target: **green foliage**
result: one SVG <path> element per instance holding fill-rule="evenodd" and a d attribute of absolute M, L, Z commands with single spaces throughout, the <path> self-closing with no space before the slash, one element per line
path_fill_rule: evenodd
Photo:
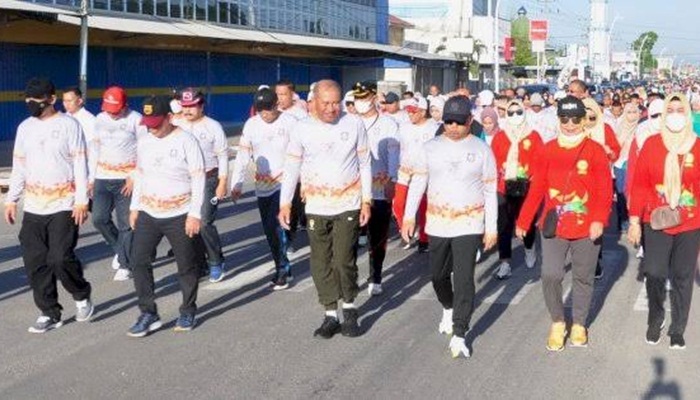
<path fill-rule="evenodd" d="M 638 55 L 641 49 L 641 64 L 642 74 L 645 70 L 654 69 L 657 67 L 657 61 L 652 54 L 652 50 L 658 40 L 658 34 L 653 31 L 648 31 L 641 34 L 638 39 L 635 40 L 632 45 L 632 48 Z M 642 49 L 641 47 L 643 43 L 644 47 Z"/>
<path fill-rule="evenodd" d="M 531 48 L 531 43 L 529 39 L 529 19 L 523 16 L 522 16 L 512 21 L 511 26 L 511 34 L 515 48 L 514 63 L 517 66 L 521 66 L 534 65 L 536 61 Z"/>

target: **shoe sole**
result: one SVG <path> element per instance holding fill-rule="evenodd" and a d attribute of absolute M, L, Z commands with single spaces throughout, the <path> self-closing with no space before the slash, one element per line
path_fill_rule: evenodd
<path fill-rule="evenodd" d="M 570 342 L 570 347 L 579 348 L 587 348 L 588 346 L 588 342 L 581 344 L 575 344 L 577 343 Z"/>
<path fill-rule="evenodd" d="M 685 345 L 681 346 L 677 345 L 671 345 L 670 344 L 669 349 L 674 350 L 685 350 L 686 348 L 686 346 Z"/>
<path fill-rule="evenodd" d="M 174 332 L 188 332 L 193 330 L 194 329 L 194 325 L 190 327 L 187 327 L 175 326 L 173 329 Z"/>
<path fill-rule="evenodd" d="M 46 332 L 57 329 L 61 327 L 62 327 L 63 323 L 62 321 L 59 322 L 51 325 L 45 329 L 41 330 L 40 329 L 36 329 L 33 327 L 29 327 L 28 330 L 29 333 L 40 334 L 46 333 Z"/>
<path fill-rule="evenodd" d="M 127 336 L 131 337 L 138 338 L 144 337 L 153 332 L 161 328 L 162 326 L 162 321 L 158 321 L 151 324 L 146 331 L 137 333 L 127 332 Z"/>
<path fill-rule="evenodd" d="M 225 275 L 223 272 L 220 277 L 216 278 L 211 278 L 210 276 L 209 281 L 211 283 L 216 283 L 220 282 L 224 279 Z"/>
<path fill-rule="evenodd" d="M 341 326 L 341 335 L 345 337 L 350 337 L 352 338 L 361 336 L 361 334 L 359 326 L 356 328 L 352 328 L 357 330 L 349 331 L 344 331 Z"/>
<path fill-rule="evenodd" d="M 553 348 L 548 345 L 546 345 L 546 349 L 551 352 L 560 352 L 564 350 L 566 346 L 566 340 L 564 340 L 564 342 L 561 347 L 557 348 Z M 568 330 L 564 332 L 564 337 L 566 338 L 568 334 Z"/>
<path fill-rule="evenodd" d="M 324 335 L 320 333 L 316 332 L 314 332 L 314 337 L 322 338 L 323 339 L 330 339 L 337 334 L 340 333 L 340 327 L 335 331 L 334 331 L 329 335 Z"/>
<path fill-rule="evenodd" d="M 274 291 L 280 291 L 288 289 L 290 285 L 289 284 L 289 283 L 284 284 L 286 285 L 277 285 L 273 284 L 272 289 Z"/>
<path fill-rule="evenodd" d="M 86 316 L 83 318 L 78 318 L 76 315 L 76 321 L 79 322 L 85 322 L 89 320 L 92 316 L 94 312 L 95 307 L 94 306 L 91 306 L 90 311 L 87 316 Z"/>
<path fill-rule="evenodd" d="M 120 282 L 127 281 L 131 279 L 132 279 L 132 275 L 130 274 L 124 277 L 118 276 L 115 274 L 114 278 L 113 276 L 113 281 Z"/>
<path fill-rule="evenodd" d="M 660 335 L 659 339 L 655 342 L 652 342 L 648 340 L 645 338 L 645 342 L 650 345 L 654 346 L 659 344 L 661 340 L 661 334 Z M 665 326 L 666 320 L 664 317 L 664 319 L 662 322 L 662 323 L 659 328 L 660 332 L 661 333 Z"/>

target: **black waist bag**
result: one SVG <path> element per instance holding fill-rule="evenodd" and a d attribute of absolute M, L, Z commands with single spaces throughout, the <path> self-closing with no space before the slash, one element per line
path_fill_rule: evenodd
<path fill-rule="evenodd" d="M 543 222 L 541 230 L 542 234 L 544 238 L 550 239 L 555 237 L 558 223 L 559 216 L 556 208 L 555 208 L 548 211 Z"/>
<path fill-rule="evenodd" d="M 506 180 L 505 185 L 506 195 L 510 197 L 526 197 L 529 188 L 530 182 L 528 179 L 516 179 L 514 180 Z"/>

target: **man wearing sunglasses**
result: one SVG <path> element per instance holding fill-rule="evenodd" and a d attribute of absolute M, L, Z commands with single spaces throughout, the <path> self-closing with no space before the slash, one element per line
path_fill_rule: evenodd
<path fill-rule="evenodd" d="M 407 241 L 413 234 L 416 227 L 415 214 L 426 190 L 429 201 L 426 224 L 426 230 L 430 238 L 430 264 L 433 286 L 443 309 L 442 319 L 438 327 L 440 333 L 453 334 L 449 346 L 453 358 L 471 356 L 465 340 L 474 306 L 475 289 L 474 278 L 475 259 L 481 244 L 488 250 L 496 244 L 497 234 L 497 171 L 493 153 L 486 143 L 470 133 L 471 111 L 471 102 L 465 96 L 455 96 L 446 102 L 444 115 L 445 127 L 444 134 L 433 139 L 421 146 L 415 166 L 415 172 L 410 183 L 407 206 L 402 228 L 402 238 Z M 454 271 L 454 290 L 451 276 Z"/>

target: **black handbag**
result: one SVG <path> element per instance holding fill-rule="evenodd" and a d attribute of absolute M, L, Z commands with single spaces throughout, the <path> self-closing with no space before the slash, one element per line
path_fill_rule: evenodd
<path fill-rule="evenodd" d="M 556 237 L 556 233 L 559 221 L 559 213 L 556 207 L 551 209 L 546 213 L 542 226 L 541 231 L 544 238 L 549 239 Z M 566 193 L 570 180 L 573 170 L 578 162 L 582 151 L 584 149 L 588 139 L 583 139 L 586 140 L 580 150 L 573 165 L 567 177 L 567 179 L 563 193 Z"/>
<path fill-rule="evenodd" d="M 511 180 L 505 180 L 505 187 L 506 195 L 510 197 L 515 197 L 522 198 L 526 197 L 529 189 L 530 181 L 527 179 L 515 179 Z"/>

